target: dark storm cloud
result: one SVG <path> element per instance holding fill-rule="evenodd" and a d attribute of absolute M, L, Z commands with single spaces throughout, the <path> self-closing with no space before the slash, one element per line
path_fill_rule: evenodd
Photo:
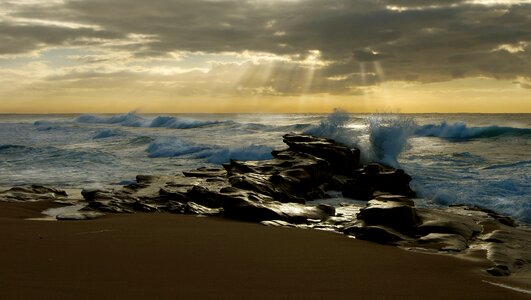
<path fill-rule="evenodd" d="M 121 35 L 107 31 L 91 29 L 92 28 L 71 28 L 58 26 L 40 25 L 18 25 L 5 22 L 0 22 L 0 54 L 18 54 L 40 49 L 44 47 L 55 46 L 82 45 L 87 45 L 94 44 L 90 39 L 119 39 Z"/>
<path fill-rule="evenodd" d="M 320 50 L 322 59 L 330 63 L 319 71 L 322 80 L 334 76 L 343 78 L 331 84 L 327 81 L 324 90 L 342 92 L 350 85 L 372 84 L 384 80 L 414 80 L 422 82 L 441 81 L 470 76 L 485 76 L 499 78 L 531 77 L 531 4 L 486 6 L 471 4 L 464 1 L 406 0 L 368 1 L 336 0 L 262 1 L 218 0 L 151 0 L 94 0 L 90 1 L 66 1 L 64 5 L 43 7 L 39 9 L 26 6 L 14 9 L 11 17 L 73 22 L 95 26 L 101 30 L 55 28 L 42 26 L 24 27 L 0 23 L 0 53 L 18 53 L 49 45 L 75 44 L 83 38 L 103 36 L 107 38 L 118 39 L 133 34 L 149 36 L 149 40 L 142 44 L 124 46 L 137 57 L 161 57 L 173 51 L 198 51 L 211 53 L 252 51 L 273 53 L 279 55 L 299 55 L 302 61 L 310 50 Z M 385 76 L 373 81 L 377 65 L 385 72 Z M 369 74 L 361 80 L 359 73 L 362 63 Z"/>

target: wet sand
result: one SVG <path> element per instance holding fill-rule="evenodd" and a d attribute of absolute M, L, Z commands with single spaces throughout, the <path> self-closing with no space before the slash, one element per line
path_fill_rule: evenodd
<path fill-rule="evenodd" d="M 262 225 L 229 221 L 221 219 L 163 214 L 114 215 L 91 221 L 29 221 L 22 218 L 37 217 L 42 209 L 50 206 L 46 203 L 0 203 L 0 299 L 189 299 L 194 298 L 259 299 L 464 299 L 529 299 L 531 295 L 514 291 L 489 284 L 484 280 L 496 282 L 496 278 L 485 275 L 482 269 L 490 264 L 484 260 L 466 260 L 448 256 L 408 252 L 397 248 L 347 238 L 342 235 L 311 230 L 266 227 Z"/>

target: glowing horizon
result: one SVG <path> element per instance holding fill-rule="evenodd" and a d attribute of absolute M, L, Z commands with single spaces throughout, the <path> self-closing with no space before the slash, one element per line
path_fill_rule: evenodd
<path fill-rule="evenodd" d="M 0 4 L 0 113 L 121 113 L 131 111 L 178 113 L 271 112 L 328 112 L 337 107 L 353 112 L 399 111 L 406 113 L 438 112 L 443 113 L 531 113 L 531 5 L 531 1 L 415 1 L 328 1 L 312 0 L 263 2 L 227 0 L 211 1 L 193 0 L 157 0 L 149 4 L 139 0 L 33 1 L 7 1 Z"/>

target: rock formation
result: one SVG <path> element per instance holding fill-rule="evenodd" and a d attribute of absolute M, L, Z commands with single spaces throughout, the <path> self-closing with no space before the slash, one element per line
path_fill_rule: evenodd
<path fill-rule="evenodd" d="M 160 212 L 217 216 L 249 222 L 258 222 L 270 226 L 284 226 L 328 230 L 383 244 L 396 245 L 409 249 L 458 253 L 481 248 L 490 248 L 488 257 L 495 265 L 487 271 L 493 275 L 507 275 L 531 263 L 531 255 L 525 251 L 531 245 L 529 229 L 516 228 L 513 220 L 490 211 L 462 206 L 432 209 L 416 208 L 414 201 L 415 194 L 408 185 L 412 178 L 402 170 L 375 163 L 364 165 L 360 164 L 360 151 L 328 139 L 296 134 L 286 134 L 283 139 L 288 148 L 273 151 L 271 160 L 241 162 L 233 160 L 219 168 L 200 168 L 172 176 L 138 175 L 135 182 L 119 189 L 86 189 L 81 192 L 87 205 L 78 212 L 59 215 L 57 219 L 89 219 L 107 213 Z M 68 198 L 64 191 L 40 186 L 25 187 L 16 187 L 0 193 L 0 200 L 13 201 L 45 200 L 64 201 Z M 337 206 L 327 205 L 325 200 L 339 193 L 348 198 L 366 201 L 365 205 L 348 204 Z M 310 202 L 319 199 L 319 205 Z"/>

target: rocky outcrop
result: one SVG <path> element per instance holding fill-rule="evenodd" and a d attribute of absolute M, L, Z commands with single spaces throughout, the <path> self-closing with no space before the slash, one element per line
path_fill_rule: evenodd
<path fill-rule="evenodd" d="M 434 209 L 416 208 L 414 200 L 415 192 L 408 186 L 412 178 L 402 170 L 376 163 L 360 164 L 360 151 L 328 139 L 296 134 L 286 134 L 283 140 L 289 148 L 272 151 L 273 158 L 268 160 L 243 162 L 233 160 L 219 168 L 205 167 L 183 172 L 177 175 L 138 175 L 135 182 L 118 189 L 85 189 L 81 192 L 85 202 L 75 210 L 68 210 L 54 215 L 57 220 L 85 220 L 99 217 L 106 213 L 159 212 L 215 216 L 250 222 L 259 222 L 268 226 L 281 226 L 325 230 L 341 233 L 360 239 L 417 250 L 465 253 L 472 248 L 489 248 L 488 256 L 494 266 L 488 271 L 494 275 L 505 275 L 531 264 L 531 255 L 520 249 L 530 249 L 529 232 L 517 227 L 512 219 L 475 207 L 458 206 Z M 41 186 L 14 187 L 0 193 L 0 200 L 11 201 L 30 201 L 41 200 L 66 201 L 68 196 L 64 191 Z M 328 199 L 340 193 L 345 197 L 366 201 L 363 205 L 353 204 L 332 206 L 327 204 Z M 318 198 L 320 205 L 309 202 Z"/>
<path fill-rule="evenodd" d="M 49 187 L 38 185 L 32 185 L 28 187 L 14 187 L 4 191 L 0 191 L 0 201 L 46 201 L 44 200 L 52 201 L 64 199 L 68 197 L 67 193 L 65 191 Z"/>
<path fill-rule="evenodd" d="M 268 160 L 244 162 L 232 160 L 221 168 L 201 168 L 185 172 L 181 175 L 173 176 L 153 176 L 139 175 L 134 183 L 117 190 L 84 190 L 82 193 L 90 208 L 103 212 L 124 213 L 139 211 L 144 212 L 158 211 L 176 213 L 186 213 L 195 212 L 199 214 L 218 215 L 229 218 L 255 222 L 277 220 L 300 224 L 311 224 L 312 220 L 324 220 L 335 215 L 334 207 L 325 205 L 319 206 L 305 205 L 308 200 L 329 198 L 328 191 L 339 190 L 346 194 L 350 191 L 369 189 L 361 199 L 372 198 L 373 194 L 392 191 L 406 191 L 400 197 L 406 197 L 412 194 L 408 184 L 411 178 L 402 171 L 375 164 L 360 166 L 360 151 L 328 139 L 296 134 L 286 134 L 283 139 L 289 148 L 272 152 L 273 159 Z"/>
<path fill-rule="evenodd" d="M 382 225 L 403 233 L 412 233 L 420 222 L 420 220 L 413 206 L 401 202 L 391 201 L 384 201 L 377 199 L 369 201 L 366 207 L 362 209 L 358 215 L 358 219 L 363 220 L 368 225 Z"/>

